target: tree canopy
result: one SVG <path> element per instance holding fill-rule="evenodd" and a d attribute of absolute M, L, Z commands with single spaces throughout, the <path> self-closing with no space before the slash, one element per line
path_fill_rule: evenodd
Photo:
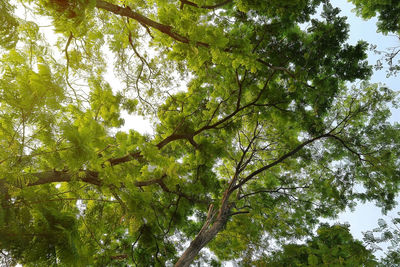
<path fill-rule="evenodd" d="M 317 236 L 314 236 L 304 244 L 290 244 L 284 245 L 282 251 L 278 251 L 263 261 L 257 262 L 256 266 L 287 266 L 377 266 L 378 263 L 373 255 L 371 251 L 367 250 L 364 246 L 361 241 L 354 240 L 347 225 L 336 225 L 332 226 L 326 225 L 321 225 L 317 231 Z"/>
<path fill-rule="evenodd" d="M 17 16 L 12 1 L 0 1 L 0 192 L 0 247 L 3 257 L 11 264 L 18 262 L 27 266 L 188 266 L 193 262 L 217 266 L 223 261 L 255 262 L 269 256 L 276 245 L 288 248 L 290 242 L 311 236 L 320 218 L 331 218 L 358 201 L 374 201 L 384 212 L 394 207 L 400 181 L 400 126 L 389 123 L 390 105 L 398 105 L 397 93 L 382 85 L 367 83 L 372 71 L 366 60 L 368 43 L 361 41 L 354 45 L 346 43 L 349 27 L 344 16 L 326 0 L 224 0 L 176 0 L 18 0 L 19 5 L 31 16 Z M 153 123 L 153 133 L 143 134 L 133 129 L 130 114 L 144 116 Z M 34 18 L 48 18 L 54 28 L 56 41 L 41 33 L 42 25 Z M 356 242 L 338 227 L 332 230 L 351 242 Z M 119 82 L 116 87 L 108 78 L 111 71 Z M 343 247 L 346 255 L 356 248 Z"/>

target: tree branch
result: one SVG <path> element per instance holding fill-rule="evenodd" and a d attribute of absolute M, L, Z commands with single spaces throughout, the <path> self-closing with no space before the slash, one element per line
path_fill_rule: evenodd
<path fill-rule="evenodd" d="M 246 183 L 260 173 L 266 170 L 271 168 L 297 153 L 299 151 L 306 146 L 311 143 L 322 138 L 330 136 L 328 134 L 324 134 L 316 137 L 312 139 L 305 141 L 289 152 L 285 154 L 278 159 L 271 163 L 253 172 L 241 181 L 235 186 L 231 188 L 232 192 L 244 185 Z"/>
<path fill-rule="evenodd" d="M 127 17 L 133 19 L 142 24 L 147 26 L 158 30 L 163 33 L 180 42 L 185 43 L 189 43 L 190 41 L 188 38 L 178 33 L 174 32 L 173 27 L 168 25 L 162 24 L 148 18 L 134 11 L 129 7 L 121 7 L 105 1 L 99 0 L 96 3 L 96 7 L 124 17 Z M 196 42 L 196 46 L 209 47 L 210 45 L 203 42 Z"/>
<path fill-rule="evenodd" d="M 277 193 L 281 190 L 290 190 L 305 189 L 310 187 L 308 186 L 301 186 L 297 187 L 280 187 L 276 189 L 270 190 L 272 189 L 265 189 L 259 190 L 249 193 L 242 195 L 239 198 L 239 200 L 247 197 L 253 195 L 261 193 Z"/>
<path fill-rule="evenodd" d="M 341 138 L 337 136 L 332 134 L 328 134 L 327 136 L 332 138 L 338 141 L 349 151 L 358 157 L 360 161 L 363 161 L 368 162 L 368 161 L 362 158 L 362 154 L 360 153 L 359 153 L 347 145 Z"/>
<path fill-rule="evenodd" d="M 184 5 L 189 5 L 194 7 L 206 9 L 210 9 L 210 10 L 218 8 L 223 6 L 233 1 L 231 0 L 227 0 L 220 3 L 214 5 L 210 5 L 200 6 L 197 4 L 193 2 L 186 0 L 181 0 L 180 3 L 181 1 L 180 9 L 183 9 Z"/>
<path fill-rule="evenodd" d="M 27 186 L 35 186 L 40 185 L 57 182 L 70 182 L 73 178 L 73 176 L 71 172 L 67 171 L 58 171 L 54 170 L 52 171 L 48 171 L 35 173 L 31 173 L 27 174 L 35 177 L 39 179 L 37 181 L 28 183 Z M 90 184 L 100 186 L 102 183 L 98 176 L 98 172 L 90 171 L 85 171 L 85 176 L 79 179 L 76 179 Z"/>

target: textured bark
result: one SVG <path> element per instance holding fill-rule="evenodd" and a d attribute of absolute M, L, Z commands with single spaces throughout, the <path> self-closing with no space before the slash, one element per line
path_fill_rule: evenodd
<path fill-rule="evenodd" d="M 213 220 L 216 213 L 213 208 L 212 203 L 209 208 L 206 221 L 201 229 L 195 238 L 190 244 L 189 246 L 180 257 L 178 261 L 175 263 L 174 267 L 185 267 L 190 265 L 203 247 L 204 247 L 223 229 L 227 222 L 229 218 L 232 214 L 230 214 L 231 208 L 231 204 L 228 200 L 233 191 L 232 192 L 229 187 L 225 192 L 223 197 L 221 201 L 221 206 L 218 212 L 217 216 L 215 220 Z"/>
<path fill-rule="evenodd" d="M 185 267 L 190 265 L 203 247 L 207 245 L 223 228 L 227 222 L 228 216 L 225 218 L 221 218 L 214 223 L 211 228 L 205 231 L 200 231 L 196 238 L 191 242 L 189 246 L 181 256 L 174 266 L 177 267 Z"/>

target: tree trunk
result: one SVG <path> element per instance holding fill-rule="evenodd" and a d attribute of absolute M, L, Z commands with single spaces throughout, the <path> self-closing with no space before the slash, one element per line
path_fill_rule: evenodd
<path fill-rule="evenodd" d="M 208 231 L 204 232 L 200 232 L 196 237 L 190 244 L 190 245 L 181 256 L 174 266 L 177 267 L 185 267 L 190 265 L 194 259 L 198 254 L 202 248 L 210 242 L 218 233 L 223 227 L 225 223 L 220 222 L 216 222 Z"/>
<path fill-rule="evenodd" d="M 230 213 L 231 208 L 227 200 L 230 194 L 228 192 L 225 196 L 222 202 L 221 208 L 219 209 L 217 217 L 211 227 L 210 226 L 215 213 L 213 210 L 213 206 L 211 204 L 207 215 L 207 219 L 202 228 L 198 234 L 181 256 L 177 262 L 175 263 L 174 267 L 187 267 L 191 264 L 202 248 L 206 246 L 223 228 L 229 219 Z"/>

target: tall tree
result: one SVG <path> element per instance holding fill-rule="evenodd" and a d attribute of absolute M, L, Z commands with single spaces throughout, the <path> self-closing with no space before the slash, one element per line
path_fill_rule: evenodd
<path fill-rule="evenodd" d="M 373 200 L 385 210 L 392 209 L 399 185 L 400 128 L 387 122 L 390 113 L 387 103 L 396 103 L 396 94 L 388 88 L 363 82 L 357 87 L 347 87 L 347 82 L 368 78 L 372 71 L 365 61 L 367 43 L 361 42 L 353 46 L 346 44 L 348 25 L 337 9 L 323 0 L 273 1 L 220 1 L 46 0 L 21 0 L 27 11 L 50 18 L 58 37 L 56 42 L 48 43 L 37 22 L 15 17 L 9 4 L 5 4 L 7 38 L 2 39 L 0 75 L 0 145 L 0 249 L 6 259 L 28 265 L 103 266 L 162 266 L 166 265 L 187 266 L 194 261 L 207 261 L 200 251 L 207 246 L 218 259 L 212 259 L 212 264 L 231 259 L 251 259 L 267 251 L 271 243 L 284 244 L 289 240 L 309 235 L 320 217 L 331 217 L 360 200 Z M 154 133 L 145 135 L 134 130 L 122 131 L 125 113 L 146 116 L 153 122 Z M 112 88 L 105 77 L 112 66 L 120 81 L 119 88 Z M 312 18 L 321 4 L 323 8 L 318 19 Z"/>

